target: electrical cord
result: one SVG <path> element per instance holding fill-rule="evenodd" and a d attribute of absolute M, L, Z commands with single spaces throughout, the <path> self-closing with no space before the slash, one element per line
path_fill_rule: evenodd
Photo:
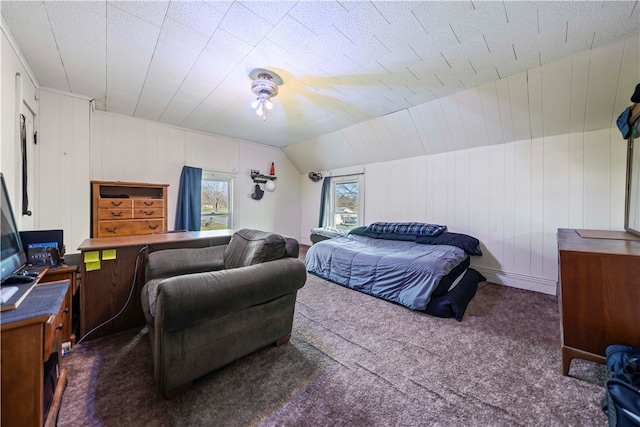
<path fill-rule="evenodd" d="M 129 303 L 131 299 L 135 286 L 136 282 L 140 256 L 144 251 L 148 249 L 148 245 L 146 245 L 140 249 L 136 257 L 133 279 L 128 297 L 124 304 L 119 311 L 115 315 L 103 322 L 93 328 L 77 341 L 76 345 L 80 344 L 85 338 L 95 331 L 109 323 L 121 315 Z"/>

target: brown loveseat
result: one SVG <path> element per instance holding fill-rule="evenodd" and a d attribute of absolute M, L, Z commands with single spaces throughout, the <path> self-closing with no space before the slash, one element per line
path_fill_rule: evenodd
<path fill-rule="evenodd" d="M 256 230 L 242 229 L 235 233 L 228 245 L 193 249 L 172 249 L 149 253 L 146 274 L 146 283 L 142 291 L 142 307 L 148 325 L 153 359 L 155 380 L 160 392 L 169 398 L 187 389 L 193 380 L 269 344 L 282 344 L 288 342 L 291 332 L 297 291 L 306 282 L 306 270 L 303 262 L 298 259 L 298 241 L 280 235 Z"/>

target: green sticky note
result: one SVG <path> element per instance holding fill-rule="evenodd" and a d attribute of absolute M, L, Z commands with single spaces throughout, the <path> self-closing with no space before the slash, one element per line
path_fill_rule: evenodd
<path fill-rule="evenodd" d="M 99 251 L 90 251 L 84 253 L 84 262 L 86 263 L 95 262 L 100 260 L 99 253 Z"/>
<path fill-rule="evenodd" d="M 90 271 L 98 270 L 101 268 L 100 261 L 99 259 L 98 261 L 94 261 L 88 262 L 85 263 L 85 268 L 87 272 Z"/>
<path fill-rule="evenodd" d="M 102 255 L 102 260 L 115 260 L 116 258 L 116 249 L 110 249 L 108 250 L 103 250 Z"/>

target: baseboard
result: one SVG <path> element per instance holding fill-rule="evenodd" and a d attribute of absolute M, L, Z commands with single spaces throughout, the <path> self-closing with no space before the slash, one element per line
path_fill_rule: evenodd
<path fill-rule="evenodd" d="M 557 281 L 515 273 L 507 272 L 491 268 L 471 266 L 476 270 L 485 276 L 489 282 L 500 284 L 507 286 L 553 295 L 557 295 Z"/>

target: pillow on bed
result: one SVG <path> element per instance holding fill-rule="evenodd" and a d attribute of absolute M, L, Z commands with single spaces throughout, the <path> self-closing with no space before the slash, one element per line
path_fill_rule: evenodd
<path fill-rule="evenodd" d="M 480 243 L 479 240 L 471 236 L 458 233 L 444 232 L 436 236 L 421 236 L 416 238 L 416 243 L 435 245 L 449 245 L 457 247 L 464 250 L 467 254 L 472 255 L 481 256 L 482 253 L 479 247 Z"/>
<path fill-rule="evenodd" d="M 377 239 L 395 240 L 408 241 L 415 241 L 416 237 L 415 235 L 409 234 L 384 233 L 379 233 L 371 231 L 365 230 L 362 235 L 366 237 Z"/>
<path fill-rule="evenodd" d="M 366 231 L 378 233 L 388 233 L 418 236 L 437 236 L 446 230 L 446 226 L 442 225 L 414 222 L 376 222 L 371 224 L 367 227 Z"/>
<path fill-rule="evenodd" d="M 348 234 L 359 235 L 361 236 L 364 235 L 364 231 L 366 230 L 367 226 L 359 226 L 352 229 L 348 232 Z"/>
<path fill-rule="evenodd" d="M 453 289 L 444 295 L 437 297 L 432 297 L 426 307 L 425 312 L 433 316 L 446 318 L 455 317 L 457 321 L 461 321 L 463 317 L 468 305 L 475 295 L 478 287 L 478 283 L 487 279 L 484 276 L 472 268 L 468 268 L 459 282 Z"/>

